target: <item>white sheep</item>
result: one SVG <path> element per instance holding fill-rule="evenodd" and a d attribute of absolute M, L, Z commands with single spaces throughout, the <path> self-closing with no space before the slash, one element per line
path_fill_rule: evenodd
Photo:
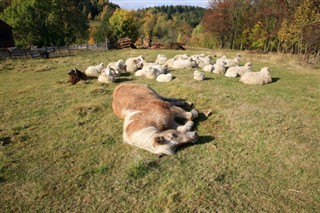
<path fill-rule="evenodd" d="M 172 64 L 172 68 L 175 69 L 184 69 L 193 68 L 197 67 L 197 62 L 195 61 L 191 58 L 186 58 L 188 59 L 179 59 L 173 60 Z"/>
<path fill-rule="evenodd" d="M 144 59 L 143 56 L 139 55 L 141 56 L 136 57 L 132 57 L 127 59 L 125 62 L 126 67 L 126 71 L 131 72 L 137 71 L 138 70 L 142 68 L 143 66 Z"/>
<path fill-rule="evenodd" d="M 238 56 L 233 59 L 225 59 L 224 62 L 226 63 L 225 66 L 227 68 L 232 67 L 238 65 L 240 61 L 240 57 Z"/>
<path fill-rule="evenodd" d="M 252 71 L 251 68 L 252 64 L 249 62 L 247 63 L 243 66 L 237 66 L 228 68 L 225 74 L 226 77 L 236 77 L 241 76 L 245 73 L 247 72 L 251 72 Z"/>
<path fill-rule="evenodd" d="M 118 76 L 122 75 L 120 74 L 126 71 L 126 67 L 125 63 L 123 59 L 121 59 L 116 62 L 112 62 L 108 64 L 107 68 L 112 68 L 115 72 L 117 76 Z"/>
<path fill-rule="evenodd" d="M 210 64 L 212 57 L 209 55 L 205 56 L 204 54 L 199 54 L 201 55 L 192 55 L 191 58 L 195 61 L 197 62 L 198 67 L 202 68 Z"/>
<path fill-rule="evenodd" d="M 226 71 L 225 62 L 221 60 L 217 61 L 213 66 L 213 68 L 212 73 L 217 74 L 225 74 Z"/>
<path fill-rule="evenodd" d="M 256 72 L 250 72 L 244 73 L 241 77 L 239 81 L 245 84 L 256 85 L 262 85 L 267 84 L 272 82 L 272 77 L 271 79 L 269 68 L 267 67 L 265 67 L 260 70 L 262 71 Z"/>
<path fill-rule="evenodd" d="M 149 79 L 155 79 L 161 74 L 166 74 L 168 73 L 167 66 L 165 65 L 154 64 L 146 73 L 146 77 Z"/>
<path fill-rule="evenodd" d="M 168 59 L 165 55 L 161 54 L 158 54 L 157 58 L 156 59 L 155 63 L 162 65 L 164 65 Z"/>
<path fill-rule="evenodd" d="M 141 69 L 142 70 L 138 70 L 135 72 L 135 76 L 139 77 L 146 76 L 146 74 L 147 72 Z"/>
<path fill-rule="evenodd" d="M 194 79 L 199 81 L 203 81 L 205 78 L 205 77 L 204 73 L 201 72 L 197 70 L 195 70 L 194 73 Z"/>
<path fill-rule="evenodd" d="M 174 59 L 172 57 L 171 59 L 167 59 L 165 63 L 165 66 L 166 64 L 168 68 L 173 68 L 173 63 Z"/>
<path fill-rule="evenodd" d="M 104 68 L 104 64 L 102 63 L 98 64 L 100 65 L 94 66 L 90 66 L 85 70 L 85 74 L 90 77 L 98 77 L 103 69 Z"/>
<path fill-rule="evenodd" d="M 220 62 L 218 63 L 223 62 L 227 59 L 227 58 L 224 54 L 222 57 L 217 59 L 216 62 L 216 63 Z"/>
<path fill-rule="evenodd" d="M 174 57 L 173 59 L 175 60 L 182 59 L 188 59 L 188 55 L 186 54 L 179 54 L 175 56 Z"/>
<path fill-rule="evenodd" d="M 208 72 L 212 72 L 214 69 L 214 65 L 212 64 L 207 64 L 209 65 L 205 65 L 203 68 L 203 71 Z"/>
<path fill-rule="evenodd" d="M 168 82 L 172 81 L 173 77 L 174 76 L 170 73 L 166 74 L 160 74 L 156 79 L 156 81 L 161 82 Z"/>
<path fill-rule="evenodd" d="M 113 83 L 116 79 L 116 74 L 114 70 L 115 69 L 110 68 L 106 68 L 105 70 L 104 68 L 98 78 L 98 82 L 106 84 Z"/>

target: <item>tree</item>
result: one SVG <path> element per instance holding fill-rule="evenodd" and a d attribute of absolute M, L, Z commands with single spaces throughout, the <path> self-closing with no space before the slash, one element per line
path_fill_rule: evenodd
<path fill-rule="evenodd" d="M 114 35 L 118 38 L 128 37 L 134 41 L 138 38 L 138 27 L 136 24 L 137 22 L 132 12 L 120 9 L 116 9 L 109 21 Z"/>
<path fill-rule="evenodd" d="M 76 1 L 50 0 L 32 0 L 28 1 L 20 0 L 13 0 L 10 6 L 5 9 L 1 17 L 3 19 L 13 27 L 13 31 L 17 46 L 24 46 L 35 45 L 39 46 L 60 45 L 69 44 L 77 40 L 86 39 L 88 30 L 88 25 L 86 19 L 78 8 Z"/>

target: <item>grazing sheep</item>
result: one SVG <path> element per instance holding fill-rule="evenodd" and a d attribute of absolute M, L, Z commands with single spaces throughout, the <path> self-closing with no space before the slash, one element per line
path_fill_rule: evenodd
<path fill-rule="evenodd" d="M 271 79 L 269 68 L 267 67 L 265 67 L 260 70 L 262 71 L 256 72 L 249 72 L 245 73 L 241 76 L 240 81 L 241 82 L 245 84 L 254 85 L 262 85 L 267 84 L 272 82 L 272 77 Z"/>
<path fill-rule="evenodd" d="M 108 64 L 107 68 L 112 68 L 115 72 L 116 76 L 120 76 L 121 74 L 122 73 L 126 71 L 126 67 L 125 63 L 123 59 L 121 59 L 116 62 L 112 62 Z"/>
<path fill-rule="evenodd" d="M 168 59 L 165 55 L 161 54 L 158 54 L 157 58 L 156 59 L 155 63 L 162 65 L 164 65 Z"/>
<path fill-rule="evenodd" d="M 247 63 L 243 66 L 237 66 L 228 68 L 225 74 L 226 77 L 236 77 L 241 76 L 245 73 L 247 72 L 251 72 L 252 71 L 251 68 L 252 64 L 249 62 Z"/>
<path fill-rule="evenodd" d="M 137 57 L 132 57 L 127 59 L 125 62 L 126 67 L 126 71 L 131 72 L 137 71 L 138 70 L 142 68 L 143 66 L 144 59 L 141 55 Z"/>
<path fill-rule="evenodd" d="M 71 69 L 68 73 L 69 77 L 68 83 L 69 81 L 71 84 L 75 84 L 81 80 L 87 80 L 87 75 L 84 73 L 80 71 L 76 68 Z"/>
<path fill-rule="evenodd" d="M 205 78 L 205 77 L 204 73 L 201 72 L 197 70 L 195 71 L 194 72 L 194 79 L 199 81 L 203 81 Z"/>
<path fill-rule="evenodd" d="M 106 84 L 113 83 L 116 79 L 116 75 L 115 71 L 111 68 L 106 68 L 105 70 L 104 68 L 98 78 L 98 82 Z"/>
<path fill-rule="evenodd" d="M 173 77 L 174 76 L 170 73 L 166 74 L 160 74 L 156 79 L 156 81 L 161 82 L 168 82 L 172 81 Z"/>
<path fill-rule="evenodd" d="M 100 65 L 94 66 L 90 66 L 85 70 L 85 74 L 88 76 L 93 77 L 97 77 L 99 76 L 101 72 L 104 67 L 104 64 L 102 63 L 98 64 Z"/>
<path fill-rule="evenodd" d="M 217 61 L 213 66 L 213 68 L 212 73 L 217 74 L 225 74 L 226 71 L 225 62 L 220 60 L 221 61 Z"/>

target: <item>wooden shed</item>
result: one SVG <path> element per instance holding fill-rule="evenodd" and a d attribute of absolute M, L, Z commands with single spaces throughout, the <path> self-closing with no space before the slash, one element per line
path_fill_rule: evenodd
<path fill-rule="evenodd" d="M 14 39 L 12 31 L 12 27 L 6 23 L 4 21 L 0 20 L 0 48 L 3 48 L 14 47 L 15 45 Z"/>

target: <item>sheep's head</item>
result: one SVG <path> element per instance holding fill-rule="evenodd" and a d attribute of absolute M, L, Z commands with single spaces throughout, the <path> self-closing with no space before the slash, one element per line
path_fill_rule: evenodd
<path fill-rule="evenodd" d="M 265 75 L 268 76 L 270 76 L 270 71 L 268 67 L 263 67 L 260 72 Z"/>
<path fill-rule="evenodd" d="M 244 65 L 247 67 L 251 68 L 253 64 L 250 62 L 248 62 Z"/>

